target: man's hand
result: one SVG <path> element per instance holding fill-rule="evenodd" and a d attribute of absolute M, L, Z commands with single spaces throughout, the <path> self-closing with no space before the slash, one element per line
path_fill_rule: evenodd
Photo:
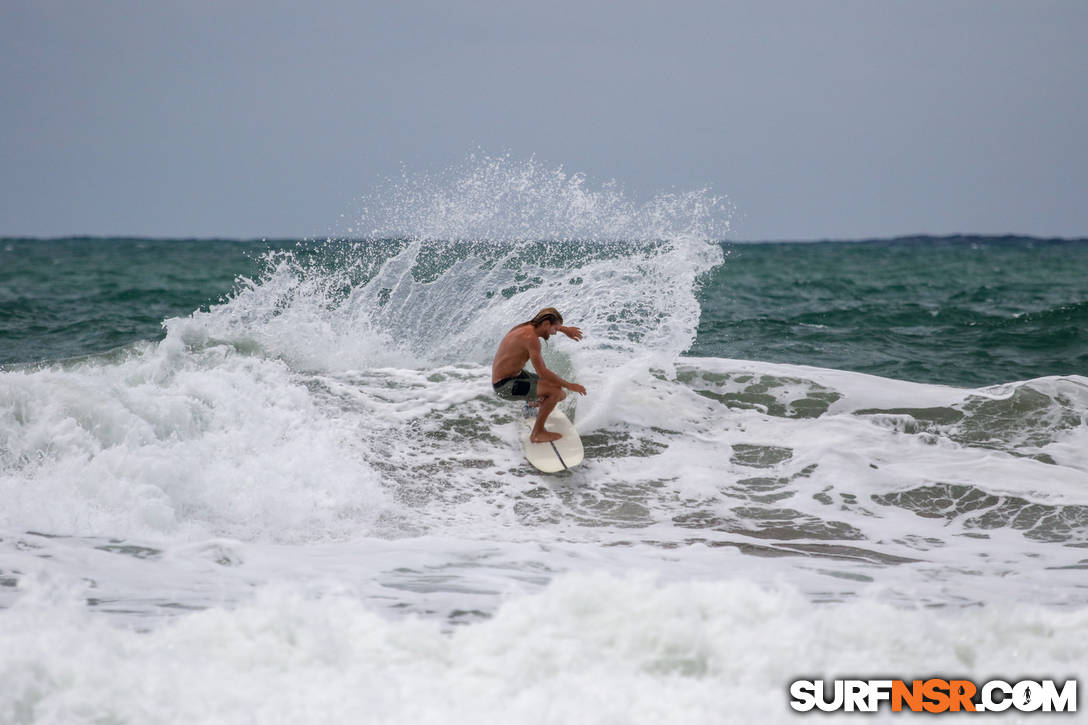
<path fill-rule="evenodd" d="M 577 327 L 569 326 L 571 327 L 564 326 L 560 326 L 559 331 L 575 341 L 580 341 L 582 338 L 582 331 Z"/>
<path fill-rule="evenodd" d="M 585 389 L 582 385 L 575 383 L 569 383 L 566 387 L 570 390 L 584 396 L 587 394 Z"/>

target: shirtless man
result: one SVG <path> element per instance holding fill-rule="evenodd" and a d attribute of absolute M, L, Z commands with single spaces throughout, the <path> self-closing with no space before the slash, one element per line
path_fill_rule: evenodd
<path fill-rule="evenodd" d="M 535 425 L 530 435 L 530 440 L 535 443 L 549 442 L 561 438 L 561 434 L 544 430 L 545 422 L 557 403 L 567 397 L 564 388 L 583 395 L 587 394 L 585 388 L 578 384 L 566 381 L 547 368 L 542 358 L 540 339 L 548 340 L 550 336 L 559 332 L 576 341 L 581 340 L 582 334 L 578 327 L 562 327 L 563 317 L 554 307 L 542 309 L 532 320 L 520 324 L 510 330 L 501 341 L 493 361 L 492 380 L 494 390 L 499 397 L 507 400 L 520 399 L 528 401 L 538 401 L 539 409 Z M 527 372 L 523 368 L 529 360 L 538 374 Z"/>

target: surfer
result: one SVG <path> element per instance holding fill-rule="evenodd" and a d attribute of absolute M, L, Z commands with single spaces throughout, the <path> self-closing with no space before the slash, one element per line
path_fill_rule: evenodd
<path fill-rule="evenodd" d="M 586 391 L 582 385 L 566 381 L 547 368 L 542 358 L 540 339 L 548 340 L 551 335 L 561 333 L 576 341 L 580 341 L 583 335 L 579 328 L 562 326 L 563 316 L 553 306 L 541 310 L 533 319 L 515 326 L 503 338 L 493 360 L 492 382 L 494 391 L 500 398 L 508 400 L 525 400 L 531 405 L 540 405 L 536 422 L 529 439 L 535 444 L 561 439 L 561 434 L 544 430 L 545 422 L 557 403 L 566 397 L 565 389 L 584 395 Z M 527 361 L 532 361 L 536 374 L 523 370 Z"/>

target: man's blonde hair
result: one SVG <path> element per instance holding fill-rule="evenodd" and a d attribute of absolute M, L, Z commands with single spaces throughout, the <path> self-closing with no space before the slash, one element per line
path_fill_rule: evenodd
<path fill-rule="evenodd" d="M 545 322 L 554 322 L 559 324 L 563 324 L 563 318 L 556 308 L 551 307 L 541 309 L 534 318 L 522 324 L 536 326 Z"/>

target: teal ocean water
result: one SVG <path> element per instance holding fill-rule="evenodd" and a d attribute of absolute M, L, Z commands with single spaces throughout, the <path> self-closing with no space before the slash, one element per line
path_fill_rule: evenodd
<path fill-rule="evenodd" d="M 1051 375 L 1083 374 L 1088 368 L 1088 240 L 1056 241 L 1017 237 L 922 237 L 846 243 L 731 245 L 724 264 L 712 272 L 700 294 L 702 313 L 693 354 L 773 361 L 859 371 L 897 379 L 975 387 Z"/>
<path fill-rule="evenodd" d="M 808 365 L 870 373 L 896 379 L 967 386 L 989 385 L 1052 375 L 1082 374 L 1088 366 L 1088 242 L 1017 237 L 920 237 L 852 242 L 745 244 L 723 243 L 724 262 L 703 275 L 697 292 L 700 308 L 698 332 L 689 354 Z M 139 341 L 163 338 L 162 321 L 222 302 L 235 288 L 237 278 L 257 279 L 269 253 L 288 251 L 307 256 L 336 258 L 347 245 L 363 256 L 370 245 L 379 259 L 390 242 L 238 241 L 77 238 L 50 240 L 0 240 L 0 364 L 34 363 L 103 353 Z"/>

